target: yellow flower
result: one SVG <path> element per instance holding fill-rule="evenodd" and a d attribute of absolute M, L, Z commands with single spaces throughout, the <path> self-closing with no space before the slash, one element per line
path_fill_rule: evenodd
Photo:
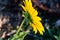
<path fill-rule="evenodd" d="M 31 0 L 24 0 L 23 3 L 24 1 L 24 5 L 25 6 L 21 5 L 24 10 L 24 11 L 28 12 L 32 20 L 32 22 L 30 22 L 30 26 L 32 27 L 35 32 L 36 35 L 37 31 L 39 31 L 39 32 L 42 36 L 44 31 L 45 32 L 44 28 L 41 22 L 40 23 L 41 19 L 38 15 L 37 17 L 38 13 L 36 9 L 34 9 L 34 6 L 33 8 L 32 4 Z"/>

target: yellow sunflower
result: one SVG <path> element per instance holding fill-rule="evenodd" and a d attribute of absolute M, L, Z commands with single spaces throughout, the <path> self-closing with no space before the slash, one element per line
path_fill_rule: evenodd
<path fill-rule="evenodd" d="M 25 6 L 21 5 L 25 12 L 28 12 L 32 20 L 32 22 L 30 22 L 30 26 L 32 27 L 35 32 L 36 35 L 37 31 L 39 31 L 39 32 L 42 36 L 44 31 L 45 32 L 44 28 L 41 22 L 40 23 L 41 19 L 38 15 L 37 17 L 38 13 L 36 9 L 34 9 L 34 6 L 33 8 L 32 4 L 31 0 L 24 0 L 23 3 L 24 1 L 24 5 Z"/>

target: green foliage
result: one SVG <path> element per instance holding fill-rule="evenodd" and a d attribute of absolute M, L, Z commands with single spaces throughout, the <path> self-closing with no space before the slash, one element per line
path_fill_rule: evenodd
<path fill-rule="evenodd" d="M 17 35 L 12 36 L 14 37 L 9 38 L 9 40 L 19 40 L 23 40 L 25 36 L 26 36 L 28 32 L 21 32 Z M 14 39 L 12 39 L 12 38 L 13 38 Z"/>
<path fill-rule="evenodd" d="M 31 18 L 28 12 L 24 12 L 23 14 L 26 21 L 27 22 L 29 23 L 32 22 Z"/>

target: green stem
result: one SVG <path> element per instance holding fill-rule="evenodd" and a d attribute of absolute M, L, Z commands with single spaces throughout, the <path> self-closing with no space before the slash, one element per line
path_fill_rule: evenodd
<path fill-rule="evenodd" d="M 24 19 L 21 24 L 19 28 L 16 33 L 12 39 L 13 40 L 15 39 L 17 35 L 20 31 L 22 28 L 25 21 L 25 19 Z"/>
<path fill-rule="evenodd" d="M 21 24 L 19 28 L 20 29 L 18 29 L 16 34 L 18 34 L 22 28 L 25 21 L 25 19 L 24 19 Z"/>

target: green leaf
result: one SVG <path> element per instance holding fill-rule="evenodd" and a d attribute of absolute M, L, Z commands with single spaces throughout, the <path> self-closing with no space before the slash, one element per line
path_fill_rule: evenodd
<path fill-rule="evenodd" d="M 21 33 L 17 34 L 14 40 L 24 40 L 25 36 L 29 33 L 27 32 L 23 31 L 25 32 L 19 32 Z M 12 36 L 11 38 L 8 39 L 11 40 L 12 40 Z"/>
<path fill-rule="evenodd" d="M 24 37 L 29 33 L 27 32 L 21 32 L 19 35 L 20 38 L 24 39 Z"/>
<path fill-rule="evenodd" d="M 57 40 L 60 40 L 60 34 L 59 37 L 58 36 Z"/>
<path fill-rule="evenodd" d="M 28 33 L 29 32 L 21 32 L 17 35 L 19 36 L 15 39 L 18 40 L 23 40 L 24 38 Z"/>

